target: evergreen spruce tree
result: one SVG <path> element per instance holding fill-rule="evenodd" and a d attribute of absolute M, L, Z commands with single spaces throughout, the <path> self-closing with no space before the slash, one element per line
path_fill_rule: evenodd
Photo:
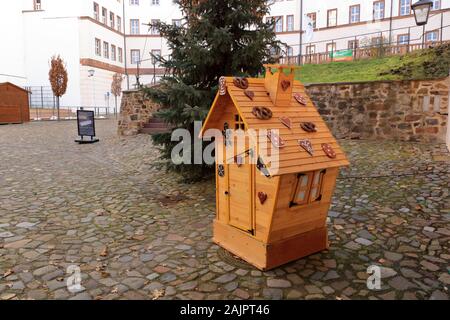
<path fill-rule="evenodd" d="M 264 18 L 269 12 L 268 0 L 177 0 L 184 17 L 182 26 L 160 23 L 155 25 L 167 42 L 172 54 L 168 57 L 155 57 L 168 72 L 162 79 L 159 86 L 143 89 L 147 97 L 160 104 L 162 108 L 157 115 L 174 128 L 184 128 L 189 130 L 194 137 L 194 121 L 203 121 L 207 114 L 216 94 L 220 76 L 256 76 L 263 71 L 263 64 L 272 62 L 271 52 L 280 50 L 281 44 L 275 37 L 273 23 L 265 22 Z M 161 146 L 161 160 L 167 168 L 183 174 L 186 179 L 195 180 L 205 177 L 212 172 L 212 168 L 205 165 L 174 165 L 170 160 L 173 147 L 179 142 L 171 142 L 171 133 L 153 135 L 154 144 Z"/>

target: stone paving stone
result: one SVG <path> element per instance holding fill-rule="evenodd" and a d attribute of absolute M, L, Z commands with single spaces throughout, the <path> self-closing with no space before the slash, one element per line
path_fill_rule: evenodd
<path fill-rule="evenodd" d="M 215 214 L 215 185 L 213 180 L 192 184 L 183 184 L 177 176 L 154 167 L 159 155 L 147 134 L 120 139 L 116 134 L 116 120 L 103 120 L 96 123 L 100 144 L 83 146 L 71 143 L 76 132 L 75 122 L 46 122 L 12 126 L 0 126 L 0 177 L 9 183 L 0 185 L 0 299 L 152 299 L 153 290 L 165 289 L 164 299 L 325 299 L 448 299 L 450 253 L 447 242 L 450 235 L 450 217 L 448 185 L 450 164 L 448 160 L 436 161 L 436 155 L 447 155 L 444 144 L 422 144 L 382 141 L 339 141 L 353 163 L 351 167 L 341 170 L 328 216 L 330 249 L 267 272 L 225 261 L 218 254 L 219 247 L 212 242 L 211 224 Z M 77 294 L 70 293 L 65 289 L 68 265 L 81 267 L 82 285 L 87 289 Z M 382 291 L 371 291 L 366 288 L 367 268 L 372 265 L 381 266 Z M 10 268 L 15 273 L 1 278 Z M 107 246 L 107 255 L 100 255 Z"/>

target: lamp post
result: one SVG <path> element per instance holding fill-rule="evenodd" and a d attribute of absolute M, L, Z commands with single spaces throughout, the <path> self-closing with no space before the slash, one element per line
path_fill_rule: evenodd
<path fill-rule="evenodd" d="M 90 69 L 89 71 L 88 69 L 88 77 L 91 78 L 92 78 L 93 92 L 93 107 L 95 108 L 96 103 L 95 102 L 95 83 L 94 79 L 95 71 L 94 69 Z"/>
<path fill-rule="evenodd" d="M 433 5 L 433 1 L 429 0 L 419 0 L 411 6 L 412 10 L 413 10 L 416 23 L 417 26 L 423 26 L 422 43 L 422 48 L 424 48 L 425 44 L 425 27 L 428 22 L 429 17 L 431 9 Z"/>

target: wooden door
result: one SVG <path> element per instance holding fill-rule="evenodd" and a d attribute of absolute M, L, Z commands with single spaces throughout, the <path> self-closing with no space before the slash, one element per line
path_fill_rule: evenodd
<path fill-rule="evenodd" d="M 243 164 L 239 166 L 236 164 L 228 164 L 229 180 L 229 224 L 247 232 L 253 233 L 252 192 L 252 168 L 250 164 Z"/>

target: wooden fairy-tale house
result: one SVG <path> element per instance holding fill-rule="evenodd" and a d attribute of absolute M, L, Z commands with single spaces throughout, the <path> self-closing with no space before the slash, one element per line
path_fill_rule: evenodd
<path fill-rule="evenodd" d="M 266 78 L 245 78 L 221 77 L 220 88 L 200 135 L 206 137 L 217 128 L 224 133 L 216 137 L 216 216 L 214 223 L 214 242 L 260 269 L 267 270 L 328 248 L 326 220 L 339 169 L 350 164 L 348 160 L 308 96 L 302 83 L 293 80 L 297 67 L 290 66 L 266 65 Z M 274 159 L 267 156 L 268 152 L 262 152 L 264 148 L 249 148 L 255 144 L 247 143 L 237 151 L 229 132 L 234 129 L 262 132 L 258 137 L 265 136 L 269 142 L 265 145 L 277 151 L 278 157 Z M 237 153 L 230 157 L 230 149 Z"/>

